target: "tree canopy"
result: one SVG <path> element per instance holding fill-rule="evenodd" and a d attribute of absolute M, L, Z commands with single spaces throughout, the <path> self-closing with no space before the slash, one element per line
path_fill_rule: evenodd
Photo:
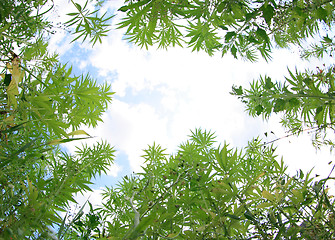
<path fill-rule="evenodd" d="M 330 176 L 317 181 L 308 173 L 299 172 L 293 176 L 289 175 L 283 162 L 275 153 L 275 147 L 256 138 L 251 140 L 245 148 L 238 149 L 216 141 L 214 133 L 200 129 L 192 131 L 187 141 L 179 145 L 178 152 L 169 155 L 160 145 L 154 144 L 144 151 L 143 172 L 124 177 L 117 186 L 106 188 L 103 194 L 104 200 L 100 208 L 95 208 L 89 202 L 90 212 L 85 214 L 82 208 L 72 219 L 67 213 L 70 202 L 75 202 L 74 194 L 90 190 L 91 179 L 106 172 L 114 160 L 114 149 L 106 142 L 99 142 L 92 146 L 82 145 L 72 155 L 60 148 L 59 144 L 92 137 L 81 126 L 97 127 L 112 98 L 110 84 L 99 84 L 91 75 L 74 75 L 70 65 L 61 63 L 57 54 L 48 52 L 48 39 L 57 26 L 45 17 L 54 7 L 54 1 L 11 1 L 0 3 L 0 169 L 0 239 L 229 239 L 335 239 L 334 200 L 325 184 L 335 179 Z M 126 0 L 118 12 L 124 17 L 117 27 L 126 29 L 126 36 L 129 41 L 146 48 L 153 45 L 164 48 L 177 45 L 189 47 L 197 51 L 203 50 L 209 54 L 230 52 L 234 57 L 255 61 L 260 57 L 270 61 L 272 49 L 299 46 L 304 58 L 332 56 L 334 49 L 333 35 L 334 1 L 279 1 L 167 0 Z M 275 113 L 282 113 L 282 124 L 293 134 L 298 134 L 306 128 L 315 130 L 314 143 L 318 146 L 325 144 L 335 145 L 327 133 L 334 131 L 334 67 L 326 63 L 317 70 L 301 72 L 290 70 L 285 81 L 275 81 L 269 76 L 263 76 L 251 83 L 249 89 L 234 85 L 232 93 L 241 99 L 250 115 L 268 117 Z M 112 15 L 100 12 L 103 1 L 87 1 L 81 4 L 70 0 L 76 12 L 69 12 L 64 27 L 73 34 L 73 41 L 88 41 L 94 46 L 107 35 Z M 315 38 L 312 45 L 306 45 L 305 40 Z"/>
<path fill-rule="evenodd" d="M 114 149 L 106 142 L 99 142 L 90 147 L 84 145 L 76 150 L 75 154 L 71 155 L 59 148 L 58 144 L 79 139 L 90 138 L 89 134 L 79 128 L 83 125 L 95 127 L 101 119 L 101 115 L 105 111 L 113 93 L 107 84 L 100 85 L 89 75 L 74 76 L 71 66 L 60 63 L 58 55 L 48 52 L 48 35 L 54 26 L 44 19 L 45 13 L 40 11 L 46 1 L 0 1 L 0 68 L 1 72 L 0 99 L 0 184 L 1 188 L 0 207 L 0 239 L 50 239 L 51 226 L 62 223 L 61 212 L 66 212 L 69 202 L 75 202 L 74 193 L 90 190 L 91 179 L 95 176 L 105 172 L 114 159 Z M 84 23 L 78 22 L 79 32 Z"/>
<path fill-rule="evenodd" d="M 204 50 L 210 55 L 218 51 L 224 54 L 229 52 L 236 58 L 240 56 L 251 61 L 256 61 L 259 54 L 267 60 L 271 58 L 271 50 L 275 47 L 287 47 L 291 44 L 300 45 L 304 39 L 316 36 L 319 31 L 324 29 L 328 32 L 331 28 L 334 20 L 333 1 L 274 1 L 263 0 L 257 1 L 248 0 L 228 1 L 204 0 L 178 0 L 164 1 L 144 0 L 140 1 L 126 0 L 125 5 L 118 10 L 127 13 L 118 27 L 127 28 L 126 35 L 129 40 L 141 46 L 147 47 L 157 43 L 159 47 L 164 47 L 178 45 L 190 47 L 194 50 Z M 325 41 L 331 39 L 325 35 Z"/>
<path fill-rule="evenodd" d="M 98 239 L 330 239 L 334 238 L 334 202 L 330 198 L 324 184 L 329 178 L 314 182 L 309 171 L 306 175 L 301 171 L 294 176 L 286 174 L 287 169 L 283 162 L 279 160 L 272 145 L 264 145 L 260 139 L 252 139 L 244 149 L 231 148 L 226 142 L 218 146 L 214 134 L 197 128 L 192 132 L 187 141 L 180 145 L 177 154 L 167 155 L 162 147 L 154 144 L 144 151 L 143 157 L 147 165 L 143 167 L 143 173 L 124 177 L 116 187 L 107 187 L 103 194 L 104 199 L 103 206 L 99 209 L 91 212 L 83 219 L 74 221 L 74 226 L 68 239 L 83 239 L 76 236 L 84 236 L 89 230 Z M 90 227 L 95 224 L 100 224 L 100 228 L 96 227 L 93 231 Z"/>

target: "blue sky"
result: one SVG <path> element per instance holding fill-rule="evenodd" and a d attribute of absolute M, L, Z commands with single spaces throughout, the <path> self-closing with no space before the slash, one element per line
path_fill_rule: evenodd
<path fill-rule="evenodd" d="M 265 122 L 260 118 L 251 118 L 244 112 L 244 108 L 240 101 L 229 93 L 233 84 L 240 85 L 247 87 L 249 82 L 261 75 L 267 74 L 275 80 L 283 80 L 283 76 L 288 75 L 287 67 L 303 70 L 307 65 L 312 69 L 323 64 L 316 60 L 309 62 L 301 61 L 298 51 L 294 49 L 276 50 L 273 55 L 273 60 L 268 63 L 262 60 L 256 63 L 250 63 L 235 59 L 228 54 L 222 58 L 220 54 L 210 57 L 202 52 L 193 52 L 189 49 L 173 48 L 167 50 L 158 50 L 152 46 L 148 51 L 132 45 L 123 40 L 123 30 L 115 30 L 115 24 L 119 21 L 119 17 L 115 17 L 112 23 L 112 30 L 101 45 L 97 44 L 93 49 L 86 43 L 69 44 L 72 37 L 60 30 L 51 40 L 50 49 L 59 51 L 62 62 L 68 62 L 74 66 L 74 73 L 88 72 L 100 82 L 108 82 L 112 87 L 112 91 L 116 92 L 112 103 L 103 117 L 104 122 L 95 129 L 83 129 L 97 138 L 88 141 L 89 144 L 100 139 L 108 140 L 117 150 L 115 165 L 110 168 L 109 174 L 96 179 L 93 187 L 96 191 L 78 199 L 82 200 L 90 194 L 92 203 L 100 203 L 98 194 L 105 185 L 109 186 L 114 185 L 125 175 L 140 171 L 143 160 L 140 156 L 143 149 L 154 142 L 161 144 L 169 153 L 173 153 L 181 142 L 187 139 L 187 135 L 193 130 L 198 127 L 216 132 L 218 142 L 228 141 L 233 147 L 244 147 L 253 137 L 262 136 L 265 142 L 286 135 L 285 131 L 279 124 L 278 116 L 274 116 Z M 310 143 L 310 136 L 305 135 L 300 137 L 291 137 L 276 142 L 278 149 L 277 153 L 284 156 L 284 160 L 289 166 L 292 173 L 301 168 L 306 171 L 316 166 L 315 173 L 327 175 L 330 169 L 327 164 L 331 158 L 328 150 L 317 153 Z M 66 18 L 62 13 L 69 12 L 69 3 L 65 0 L 56 0 L 56 13 L 62 18 Z M 122 6 L 122 0 L 107 1 L 106 9 L 112 12 Z M 65 146 L 69 151 L 75 150 L 72 143 Z M 264 132 L 275 132 L 265 137 Z"/>

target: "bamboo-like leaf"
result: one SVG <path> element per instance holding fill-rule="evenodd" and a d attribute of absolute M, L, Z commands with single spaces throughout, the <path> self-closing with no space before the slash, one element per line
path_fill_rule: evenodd
<path fill-rule="evenodd" d="M 256 207 L 260 209 L 268 207 L 270 207 L 274 204 L 268 202 L 265 202 L 258 204 Z"/>
<path fill-rule="evenodd" d="M 271 194 L 271 193 L 266 190 L 263 190 L 262 192 L 262 196 L 268 200 L 270 201 L 274 201 L 275 200 L 275 196 Z"/>
<path fill-rule="evenodd" d="M 138 1 L 138 2 L 123 6 L 117 10 L 120 11 L 125 12 L 131 9 L 139 7 L 144 5 L 151 1 L 152 0 L 142 0 Z"/>
<path fill-rule="evenodd" d="M 77 130 L 73 131 L 67 134 L 69 136 L 82 135 L 86 135 L 90 137 L 91 137 L 88 133 L 83 130 Z"/>
<path fill-rule="evenodd" d="M 58 144 L 71 142 L 73 141 L 86 139 L 93 138 L 91 137 L 86 137 L 82 138 L 72 138 L 60 139 L 56 139 L 49 142 L 48 141 L 48 145 L 56 145 Z"/>

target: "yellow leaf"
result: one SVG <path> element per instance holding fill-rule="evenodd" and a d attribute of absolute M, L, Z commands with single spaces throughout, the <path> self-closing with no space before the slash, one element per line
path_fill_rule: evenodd
<path fill-rule="evenodd" d="M 56 139 L 51 141 L 47 144 L 50 145 L 56 145 L 61 143 L 63 139 Z"/>
<path fill-rule="evenodd" d="M 19 94 L 18 88 L 18 84 L 22 81 L 24 74 L 23 70 L 22 72 L 19 66 L 19 60 L 18 58 L 14 58 L 12 62 L 12 64 L 8 62 L 7 64 L 7 68 L 10 72 L 12 75 L 12 79 L 7 89 L 8 105 L 9 106 L 13 106 L 13 107 L 15 110 L 17 106 L 17 102 L 15 96 Z"/>
<path fill-rule="evenodd" d="M 283 197 L 283 193 L 278 191 L 276 191 L 275 194 L 275 198 L 280 201 Z"/>
<path fill-rule="evenodd" d="M 172 238 L 177 237 L 179 233 L 170 233 L 172 234 L 168 234 L 166 237 Z"/>
<path fill-rule="evenodd" d="M 210 211 L 208 211 L 212 218 L 213 220 L 216 216 L 216 214 Z"/>
<path fill-rule="evenodd" d="M 216 214 L 208 210 L 201 207 L 199 208 L 208 214 L 211 215 L 211 216 L 213 220 L 216 216 Z"/>
<path fill-rule="evenodd" d="M 29 193 L 28 198 L 30 203 L 32 203 L 36 201 L 38 194 L 38 193 L 37 189 L 33 186 L 32 182 L 28 179 L 28 183 Z"/>
<path fill-rule="evenodd" d="M 287 188 L 289 184 L 290 184 L 293 179 L 294 178 L 290 178 L 286 183 L 284 186 L 284 188 Z"/>
<path fill-rule="evenodd" d="M 12 61 L 12 63 L 11 65 L 8 61 L 7 66 L 7 68 L 10 72 L 12 74 L 12 78 L 15 80 L 16 84 L 20 83 L 22 81 L 24 74 L 24 73 L 20 68 L 20 62 L 19 58 L 15 57 Z"/>
<path fill-rule="evenodd" d="M 12 127 L 16 125 L 12 122 L 14 122 L 14 116 L 12 115 L 8 117 L 3 120 L 4 125 L 5 123 L 5 128 L 9 126 L 10 127 Z"/>
<path fill-rule="evenodd" d="M 75 130 L 77 131 L 73 131 L 67 134 L 69 136 L 80 135 L 84 135 L 91 136 L 83 130 Z"/>
<path fill-rule="evenodd" d="M 273 195 L 269 192 L 267 190 L 263 190 L 262 192 L 262 196 L 268 200 L 270 201 L 274 201 L 275 199 L 274 195 Z"/>
<path fill-rule="evenodd" d="M 206 225 L 202 226 L 201 226 L 196 229 L 196 231 L 202 232 L 206 229 Z"/>
<path fill-rule="evenodd" d="M 12 77 L 18 85 L 22 80 L 24 75 L 24 72 L 20 70 L 18 66 L 14 66 L 13 69 Z"/>
<path fill-rule="evenodd" d="M 295 189 L 293 189 L 292 192 L 294 196 L 298 201 L 298 202 L 302 202 L 303 201 L 303 197 L 302 192 Z"/>
<path fill-rule="evenodd" d="M 255 178 L 254 181 L 255 182 L 261 177 L 265 175 L 265 172 L 263 172 Z"/>
<path fill-rule="evenodd" d="M 13 122 L 14 120 L 14 116 L 12 115 L 8 117 L 3 120 L 4 122 L 9 123 Z"/>
<path fill-rule="evenodd" d="M 227 192 L 228 191 L 221 188 L 214 188 L 211 190 L 213 193 L 222 194 L 226 194 Z"/>
<path fill-rule="evenodd" d="M 257 208 L 259 208 L 259 209 L 268 207 L 272 206 L 272 203 L 266 202 L 264 202 L 259 204 L 258 203 Z"/>
<path fill-rule="evenodd" d="M 7 94 L 19 95 L 17 94 L 19 94 L 18 87 L 18 86 L 13 79 L 12 79 L 7 89 Z"/>
<path fill-rule="evenodd" d="M 13 79 L 12 80 L 9 85 L 7 89 L 8 106 L 13 106 L 13 107 L 15 110 L 17 106 L 17 102 L 15 96 L 19 94 L 18 89 L 18 87 Z"/>

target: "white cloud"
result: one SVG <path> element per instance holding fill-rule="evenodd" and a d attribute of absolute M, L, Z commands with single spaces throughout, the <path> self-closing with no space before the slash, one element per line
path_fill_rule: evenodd
<path fill-rule="evenodd" d="M 120 172 L 121 170 L 122 172 L 123 167 L 117 164 L 114 164 L 112 165 L 108 168 L 107 173 L 106 175 L 108 176 L 117 177 Z"/>
<path fill-rule="evenodd" d="M 252 63 L 239 61 L 228 55 L 222 58 L 219 54 L 211 58 L 203 52 L 192 53 L 190 49 L 172 48 L 166 50 L 157 50 L 153 47 L 148 51 L 140 49 L 122 40 L 124 30 L 112 30 L 109 37 L 104 39 L 103 44 L 95 46 L 94 51 L 89 51 L 89 55 L 82 59 L 78 59 L 80 68 L 92 66 L 96 67 L 100 76 L 112 83 L 112 89 L 116 94 L 109 110 L 103 117 L 104 123 L 94 130 L 94 135 L 107 140 L 119 150 L 127 154 L 132 170 L 140 172 L 143 159 L 139 156 L 143 154 L 142 150 L 155 141 L 170 151 L 174 151 L 180 143 L 186 139 L 191 130 L 197 127 L 215 131 L 220 142 L 227 140 L 233 146 L 245 146 L 248 140 L 259 135 L 264 136 L 263 133 L 273 131 L 279 136 L 284 136 L 285 132 L 279 124 L 277 117 L 271 118 L 268 122 L 264 122 L 259 118 L 250 118 L 244 111 L 244 107 L 236 97 L 229 95 L 233 84 L 247 86 L 249 82 L 265 74 L 271 76 L 273 80 L 284 80 L 284 76 L 288 76 L 287 67 L 292 70 L 296 67 L 301 70 L 310 65 L 314 68 L 321 65 L 320 61 L 307 62 L 300 59 L 299 52 L 295 49 L 278 50 L 273 53 L 273 61 L 266 63 L 263 59 L 256 63 Z M 280 153 L 284 155 L 290 165 L 294 168 L 316 165 L 315 159 L 326 158 L 325 153 L 316 155 L 313 148 L 308 144 L 309 140 L 298 140 L 285 144 L 283 140 L 278 141 Z M 111 1 L 109 7 L 116 9 L 122 5 L 122 1 Z M 155 97 L 149 98 L 142 97 L 149 92 Z M 115 165 L 113 169 L 116 176 L 120 169 Z M 82 45 L 86 51 L 90 48 L 86 45 Z M 117 22 L 120 15 L 112 21 Z M 56 39 L 55 47 L 60 41 Z M 309 161 L 312 165 L 304 164 Z"/>
<path fill-rule="evenodd" d="M 167 118 L 163 116 L 159 116 L 153 107 L 149 105 L 141 103 L 132 105 L 126 103 L 119 100 L 114 100 L 109 112 L 109 116 L 108 125 L 102 126 L 105 135 L 115 145 L 117 150 L 125 152 L 129 156 L 130 165 L 134 171 L 141 171 L 140 165 L 144 162 L 140 156 L 144 153 L 142 150 L 147 148 L 148 144 L 151 144 L 155 141 L 163 144 L 167 142 L 166 135 Z"/>
<path fill-rule="evenodd" d="M 203 53 L 192 53 L 190 49 L 172 48 L 167 51 L 151 49 L 147 51 L 129 45 L 121 40 L 119 31 L 101 46 L 96 49 L 90 58 L 91 64 L 99 69 L 100 73 L 106 75 L 111 73 L 116 74 L 117 78 L 112 80 L 112 90 L 117 92 L 116 98 L 123 99 L 114 101 L 110 109 L 110 124 L 106 129 L 105 133 L 109 131 L 117 146 L 128 155 L 131 167 L 138 172 L 143 161 L 140 157 L 143 148 L 155 141 L 172 151 L 176 149 L 177 145 L 186 139 L 191 130 L 197 127 L 217 132 L 219 142 L 226 140 L 236 146 L 244 146 L 251 138 L 262 134 L 270 128 L 276 130 L 282 129 L 276 121 L 265 123 L 259 118 L 253 119 L 244 112 L 244 107 L 236 97 L 229 95 L 232 84 L 248 86 L 248 82 L 258 78 L 260 74 L 267 74 L 275 80 L 283 80 L 288 74 L 286 67 L 304 69 L 309 63 L 301 61 L 298 55 L 290 50 L 282 50 L 274 53 L 274 60 L 268 64 L 262 60 L 256 64 L 238 61 L 229 56 L 222 57 L 218 56 L 210 57 Z M 160 99 L 155 98 L 148 102 L 140 98 L 147 91 L 156 92 Z M 129 102 L 129 95 L 138 96 L 139 100 L 136 104 Z M 309 152 L 305 159 L 312 159 Z M 285 155 L 290 155 L 287 151 Z"/>
<path fill-rule="evenodd" d="M 88 204 L 84 204 L 87 202 L 85 201 L 89 201 L 95 208 L 100 207 L 102 202 L 102 198 L 101 193 L 103 193 L 103 189 L 92 189 L 92 191 L 90 192 L 86 191 L 86 192 L 76 194 L 75 197 L 74 197 L 78 204 L 70 203 L 70 209 L 69 213 L 71 214 L 75 214 L 79 212 L 83 205 L 84 206 L 83 211 L 86 213 L 88 213 L 90 209 Z"/>
<path fill-rule="evenodd" d="M 257 64 L 239 61 L 228 55 L 222 58 L 218 55 L 211 57 L 202 52 L 192 54 L 191 49 L 171 48 L 167 51 L 152 48 L 148 51 L 142 50 L 122 40 L 124 30 L 112 30 L 109 37 L 104 39 L 103 43 L 95 46 L 94 51 L 89 51 L 90 47 L 87 43 L 79 46 L 89 52 L 88 56 L 76 59 L 78 66 L 82 69 L 92 66 L 96 67 L 101 78 L 111 82 L 112 90 L 116 92 L 114 99 L 108 111 L 103 117 L 104 122 L 95 129 L 82 128 L 89 133 L 98 137 L 86 141 L 89 145 L 100 139 L 109 141 L 117 150 L 116 154 L 122 152 L 126 154 L 132 171 L 139 172 L 143 163 L 142 150 L 154 142 L 161 144 L 163 148 L 168 148 L 168 153 L 175 151 L 180 143 L 186 140 L 191 131 L 198 127 L 216 132 L 218 142 L 227 141 L 233 147 L 244 147 L 249 140 L 260 135 L 266 142 L 286 135 L 285 131 L 278 123 L 278 116 L 273 117 L 267 122 L 263 122 L 261 118 L 250 118 L 244 111 L 244 106 L 236 97 L 229 95 L 233 84 L 247 86 L 251 80 L 258 78 L 260 74 L 267 74 L 275 80 L 284 80 L 284 75 L 288 77 L 287 66 L 292 70 L 296 67 L 302 71 L 307 65 L 321 66 L 320 60 L 312 63 L 302 62 L 296 49 L 275 51 L 273 55 L 273 61 L 267 63 L 261 59 Z M 327 151 L 315 153 L 315 149 L 311 146 L 309 136 L 304 135 L 298 138 L 294 137 L 285 138 L 274 143 L 279 146 L 277 151 L 278 155 L 283 155 L 291 173 L 300 168 L 307 171 L 315 166 L 315 172 L 326 177 L 330 170 L 328 163 L 332 157 Z M 55 49 L 62 54 L 70 50 L 72 46 L 68 44 L 70 38 L 63 32 L 59 32 L 50 40 L 50 48 Z M 76 197 L 81 205 L 90 197 L 90 201 L 94 204 L 101 203 L 100 189 Z M 108 171 L 109 176 L 118 177 L 124 166 L 120 163 L 112 165 Z M 66 0 L 57 0 L 59 9 L 58 13 L 69 12 L 64 10 L 68 5 Z M 123 1 L 107 1 L 111 8 L 117 9 L 121 6 Z M 149 92 L 156 97 L 147 100 L 142 96 Z M 69 150 L 73 151 L 76 143 L 65 144 Z M 265 137 L 263 133 L 272 131 L 276 134 Z M 114 23 L 118 21 L 119 16 L 114 19 Z M 136 104 L 132 97 L 136 97 Z"/>

